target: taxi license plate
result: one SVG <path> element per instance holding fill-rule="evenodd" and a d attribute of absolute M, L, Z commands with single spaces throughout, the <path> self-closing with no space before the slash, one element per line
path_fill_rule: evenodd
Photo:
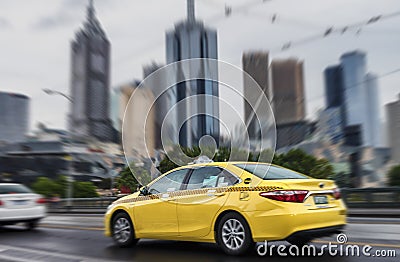
<path fill-rule="evenodd" d="M 328 204 L 328 200 L 327 196 L 314 196 L 314 203 L 317 205 Z"/>

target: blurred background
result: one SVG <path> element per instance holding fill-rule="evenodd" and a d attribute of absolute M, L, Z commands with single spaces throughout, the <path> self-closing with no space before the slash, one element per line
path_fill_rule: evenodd
<path fill-rule="evenodd" d="M 2 0 L 0 7 L 0 183 L 21 183 L 45 197 L 48 202 L 39 197 L 38 205 L 47 205 L 49 215 L 40 223 L 38 232 L 25 232 L 19 228 L 1 229 L 0 260 L 12 261 L 21 256 L 28 260 L 35 255 L 38 261 L 91 261 L 86 256 L 109 259 L 149 261 L 174 255 L 177 260 L 193 259 L 192 252 L 201 260 L 229 261 L 212 246 L 180 243 L 184 248 L 177 248 L 175 243 L 141 241 L 135 252 L 118 249 L 102 236 L 104 211 L 118 197 L 137 191 L 140 186 L 178 165 L 171 158 L 181 150 L 189 157 L 196 158 L 201 154 L 200 138 L 207 136 L 216 147 L 210 150 L 213 161 L 227 161 L 233 153 L 241 160 L 272 162 L 316 178 L 334 179 L 342 191 L 342 197 L 349 208 L 347 234 L 351 240 L 381 248 L 399 249 L 400 185 L 400 30 L 400 7 L 397 0 L 368 1 L 362 0 L 166 0 L 162 1 L 150 0 L 34 0 Z M 200 80 L 179 82 L 158 97 L 169 77 L 178 79 L 187 72 L 182 70 L 154 81 L 145 81 L 171 63 L 194 58 L 217 59 L 231 64 L 241 74 L 232 76 L 241 84 L 233 89 L 215 81 Z M 274 117 L 258 116 L 255 101 L 261 95 L 251 91 L 248 75 L 257 82 L 268 102 L 260 106 L 270 106 Z M 276 136 L 266 137 L 274 144 L 269 148 L 261 147 L 265 125 L 276 127 Z M 214 96 L 216 100 L 207 99 L 195 105 L 182 101 L 193 96 L 203 94 Z M 204 65 L 198 70 L 220 80 L 219 67 Z M 164 123 L 168 111 L 181 101 L 186 110 L 172 110 L 172 117 Z M 167 148 L 162 138 L 163 128 L 172 138 Z"/>
<path fill-rule="evenodd" d="M 0 31 L 2 38 L 0 73 L 0 181 L 24 183 L 39 188 L 41 183 L 54 183 L 60 179 L 72 183 L 89 182 L 100 195 L 114 195 L 117 191 L 135 190 L 138 185 L 125 186 L 117 182 L 124 170 L 129 173 L 123 151 L 121 135 L 125 111 L 130 97 L 135 92 L 127 121 L 129 148 L 124 149 L 134 156 L 129 161 L 147 181 L 159 175 L 156 167 L 163 172 L 175 167 L 164 154 L 174 148 L 164 148 L 161 139 L 162 122 L 168 110 L 182 99 L 201 93 L 210 94 L 228 102 L 241 115 L 233 116 L 221 102 L 205 109 L 220 122 L 199 116 L 178 130 L 169 127 L 176 137 L 175 143 L 191 156 L 198 156 L 199 138 L 209 134 L 219 147 L 214 156 L 218 160 L 228 159 L 232 150 L 244 151 L 243 160 L 258 160 L 261 126 L 243 97 L 251 97 L 243 79 L 238 94 L 221 85 L 204 82 L 182 83 L 169 89 L 153 103 L 154 95 L 163 85 L 153 81 L 151 86 L 140 85 L 141 81 L 166 64 L 192 58 L 220 59 L 240 68 L 258 83 L 271 104 L 276 124 L 276 154 L 274 162 L 310 175 L 335 179 L 341 187 L 382 187 L 399 185 L 400 137 L 397 131 L 400 121 L 398 46 L 400 38 L 396 31 L 400 17 L 396 1 L 375 2 L 321 1 L 230 1 L 206 0 L 198 2 L 174 0 L 159 2 L 105 1 L 43 1 L 2 1 L 0 11 Z M 247 136 L 251 147 L 239 146 Z M 65 196 L 66 190 L 54 190 L 58 195 Z M 151 114 L 144 114 L 144 108 L 151 108 Z M 201 111 L 200 107 L 191 107 L 192 111 Z M 237 146 L 232 149 L 232 140 Z"/>

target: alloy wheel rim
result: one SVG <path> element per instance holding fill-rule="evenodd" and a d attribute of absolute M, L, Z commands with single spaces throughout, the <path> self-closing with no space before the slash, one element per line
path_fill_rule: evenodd
<path fill-rule="evenodd" d="M 244 228 L 242 224 L 239 220 L 235 219 L 229 219 L 223 224 L 222 231 L 222 239 L 226 247 L 227 247 L 232 250 L 236 250 L 240 248 L 243 244 L 245 239 L 245 232 Z"/>
<path fill-rule="evenodd" d="M 114 236 L 117 242 L 118 241 L 119 243 L 123 243 L 125 242 L 130 238 L 131 234 L 131 227 L 129 221 L 125 218 L 118 218 L 114 224 Z"/>

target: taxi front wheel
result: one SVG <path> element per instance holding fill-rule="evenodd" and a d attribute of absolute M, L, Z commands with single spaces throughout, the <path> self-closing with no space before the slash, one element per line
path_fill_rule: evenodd
<path fill-rule="evenodd" d="M 244 254 L 248 252 L 253 248 L 255 244 L 252 239 L 251 231 L 247 222 L 243 217 L 236 213 L 228 213 L 222 217 L 218 225 L 217 236 L 217 242 L 220 247 L 226 254 L 231 255 L 240 255 Z"/>
<path fill-rule="evenodd" d="M 133 245 L 137 243 L 138 239 L 135 239 L 134 228 L 129 216 L 125 213 L 118 213 L 114 218 L 112 224 L 112 235 L 115 242 L 118 246 L 123 247 L 128 247 Z"/>

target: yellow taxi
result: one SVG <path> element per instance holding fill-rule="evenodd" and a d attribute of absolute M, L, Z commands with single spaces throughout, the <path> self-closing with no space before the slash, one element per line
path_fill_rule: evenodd
<path fill-rule="evenodd" d="M 242 162 L 213 162 L 185 166 L 174 169 L 159 177 L 137 192 L 116 201 L 108 207 L 105 217 L 105 235 L 112 237 L 118 246 L 125 247 L 133 245 L 140 239 L 158 239 L 217 243 L 224 252 L 231 255 L 240 255 L 254 248 L 255 243 L 262 241 L 287 240 L 290 244 L 303 245 L 315 238 L 326 236 L 341 232 L 346 222 L 346 207 L 341 199 L 339 190 L 333 181 L 329 180 L 314 179 L 307 176 L 282 167 L 264 163 Z"/>

